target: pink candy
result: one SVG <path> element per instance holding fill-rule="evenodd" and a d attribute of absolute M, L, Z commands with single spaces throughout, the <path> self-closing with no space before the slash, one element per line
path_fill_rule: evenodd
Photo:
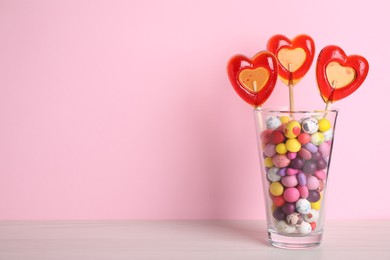
<path fill-rule="evenodd" d="M 290 160 L 285 156 L 287 155 L 276 154 L 273 158 L 272 160 L 274 165 L 279 168 L 283 168 L 288 166 L 290 164 Z"/>
<path fill-rule="evenodd" d="M 289 175 L 295 175 L 299 172 L 298 169 L 288 168 L 287 167 L 286 174 Z"/>
<path fill-rule="evenodd" d="M 326 179 L 326 175 L 325 171 L 321 170 L 317 171 L 316 171 L 314 175 L 320 180 L 324 180 Z"/>
<path fill-rule="evenodd" d="M 326 142 L 323 142 L 323 143 L 319 145 L 319 151 L 320 151 L 322 156 L 324 157 L 322 158 L 327 158 L 330 154 L 330 150 L 331 146 Z"/>
<path fill-rule="evenodd" d="M 293 152 L 288 152 L 287 154 L 287 158 L 291 160 L 295 159 L 297 155 L 297 153 Z"/>
<path fill-rule="evenodd" d="M 265 145 L 264 150 L 264 154 L 268 157 L 272 157 L 276 154 L 275 145 L 270 143 L 269 143 Z"/>
<path fill-rule="evenodd" d="M 319 181 L 317 177 L 313 176 L 309 176 L 307 179 L 307 185 L 306 185 L 309 190 L 314 190 L 318 188 L 320 184 L 319 185 Z"/>
<path fill-rule="evenodd" d="M 282 184 L 286 187 L 295 187 L 298 183 L 298 181 L 296 175 L 292 175 L 290 176 L 286 176 L 282 178 Z"/>
<path fill-rule="evenodd" d="M 299 185 L 297 188 L 300 194 L 300 197 L 305 199 L 307 198 L 309 194 L 309 190 L 308 190 L 307 186 L 305 186 Z"/>
<path fill-rule="evenodd" d="M 284 199 L 288 202 L 295 202 L 299 199 L 300 195 L 300 193 L 297 188 L 290 187 L 285 190 L 283 194 Z"/>

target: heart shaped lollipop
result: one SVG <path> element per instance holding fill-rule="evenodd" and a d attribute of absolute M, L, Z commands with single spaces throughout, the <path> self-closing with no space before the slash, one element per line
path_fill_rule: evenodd
<path fill-rule="evenodd" d="M 318 87 L 321 94 L 321 96 L 325 103 L 332 102 L 342 99 L 348 96 L 358 89 L 366 78 L 369 69 L 369 65 L 367 61 L 364 57 L 357 55 L 353 55 L 347 56 L 343 50 L 337 46 L 331 45 L 322 49 L 318 57 L 317 61 L 316 74 Z"/>
<path fill-rule="evenodd" d="M 279 63 L 279 76 L 286 85 L 290 85 L 294 86 L 305 75 L 309 69 L 314 59 L 315 47 L 313 39 L 307 35 L 299 35 L 291 40 L 285 36 L 278 34 L 270 38 L 267 44 L 267 50 L 273 53 L 276 57 Z"/>
<path fill-rule="evenodd" d="M 271 52 L 263 51 L 257 54 L 252 58 L 248 58 L 242 55 L 237 55 L 231 58 L 228 63 L 227 71 L 231 84 L 239 96 L 246 102 L 255 107 L 261 106 L 269 97 L 274 89 L 277 79 L 277 61 L 275 57 Z"/>

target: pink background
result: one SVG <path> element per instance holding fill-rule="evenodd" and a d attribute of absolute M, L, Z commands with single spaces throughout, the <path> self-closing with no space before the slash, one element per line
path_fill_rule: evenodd
<path fill-rule="evenodd" d="M 80 1 L 2 1 L 0 8 L 0 219 L 194 219 L 215 218 L 220 219 L 265 218 L 252 110 L 235 93 L 227 79 L 226 64 L 231 55 L 238 53 L 250 56 L 265 48 L 268 38 L 280 32 L 291 38 L 302 32 L 311 35 L 316 42 L 317 51 L 329 44 L 339 45 L 349 54 L 361 54 L 370 61 L 370 73 L 363 86 L 350 97 L 335 104 L 340 110 L 330 182 L 327 218 L 389 218 L 389 165 L 390 143 L 385 128 L 390 127 L 388 112 L 389 98 L 390 36 L 380 29 L 390 24 L 389 1 L 347 1 L 333 0 L 324 2 L 306 1 Z M 296 105 L 324 107 L 317 90 L 313 66 L 308 74 L 295 88 Z M 285 105 L 288 99 L 286 87 L 280 81 L 265 106 Z"/>

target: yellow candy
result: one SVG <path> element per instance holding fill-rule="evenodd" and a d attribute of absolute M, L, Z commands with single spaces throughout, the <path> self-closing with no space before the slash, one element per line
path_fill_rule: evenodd
<path fill-rule="evenodd" d="M 331 123 L 326 118 L 322 118 L 318 121 L 319 127 L 319 131 L 324 132 L 330 129 L 331 127 Z"/>
<path fill-rule="evenodd" d="M 282 124 L 286 124 L 290 121 L 290 117 L 288 116 L 280 116 L 279 118 Z"/>
<path fill-rule="evenodd" d="M 301 145 L 299 141 L 297 139 L 293 138 L 292 139 L 288 139 L 286 143 L 286 147 L 289 152 L 297 152 L 301 149 Z"/>
<path fill-rule="evenodd" d="M 291 120 L 293 121 L 288 122 L 285 128 L 285 136 L 288 138 L 294 138 L 296 137 L 300 134 L 301 130 L 301 126 L 299 122 L 295 120 Z"/>
<path fill-rule="evenodd" d="M 315 210 L 320 210 L 321 206 L 321 200 L 320 200 L 316 202 L 311 202 L 310 205 L 311 203 L 311 208 Z"/>
<path fill-rule="evenodd" d="M 281 143 L 277 145 L 276 145 L 275 149 L 278 154 L 286 154 L 288 150 L 287 149 L 286 144 L 282 143 Z"/>
<path fill-rule="evenodd" d="M 283 194 L 284 189 L 283 185 L 279 182 L 273 182 L 270 186 L 270 193 L 275 196 L 279 196 Z"/>
<path fill-rule="evenodd" d="M 265 167 L 266 167 L 270 168 L 274 166 L 273 161 L 271 157 L 266 157 L 264 160 Z"/>

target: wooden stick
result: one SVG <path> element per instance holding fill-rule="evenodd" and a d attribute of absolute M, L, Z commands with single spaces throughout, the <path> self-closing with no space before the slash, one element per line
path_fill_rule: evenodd
<path fill-rule="evenodd" d="M 258 90 L 257 89 L 257 84 L 256 80 L 254 81 L 253 82 L 253 87 L 255 93 L 256 91 L 256 94 Z"/>
<path fill-rule="evenodd" d="M 326 103 L 325 109 L 326 113 L 330 108 L 331 106 L 331 102 L 328 100 Z"/>
<path fill-rule="evenodd" d="M 289 77 L 288 85 L 289 89 L 289 99 L 290 111 L 294 111 L 294 103 L 293 86 L 293 79 L 292 68 L 292 64 L 289 63 L 288 66 L 288 71 L 290 72 Z"/>
<path fill-rule="evenodd" d="M 331 86 L 333 90 L 329 97 L 328 96 L 328 101 L 326 103 L 325 110 L 324 119 L 327 115 L 327 113 L 331 106 L 331 102 L 332 103 L 329 99 L 330 96 L 332 95 L 337 83 L 337 81 L 333 80 L 331 84 Z"/>

